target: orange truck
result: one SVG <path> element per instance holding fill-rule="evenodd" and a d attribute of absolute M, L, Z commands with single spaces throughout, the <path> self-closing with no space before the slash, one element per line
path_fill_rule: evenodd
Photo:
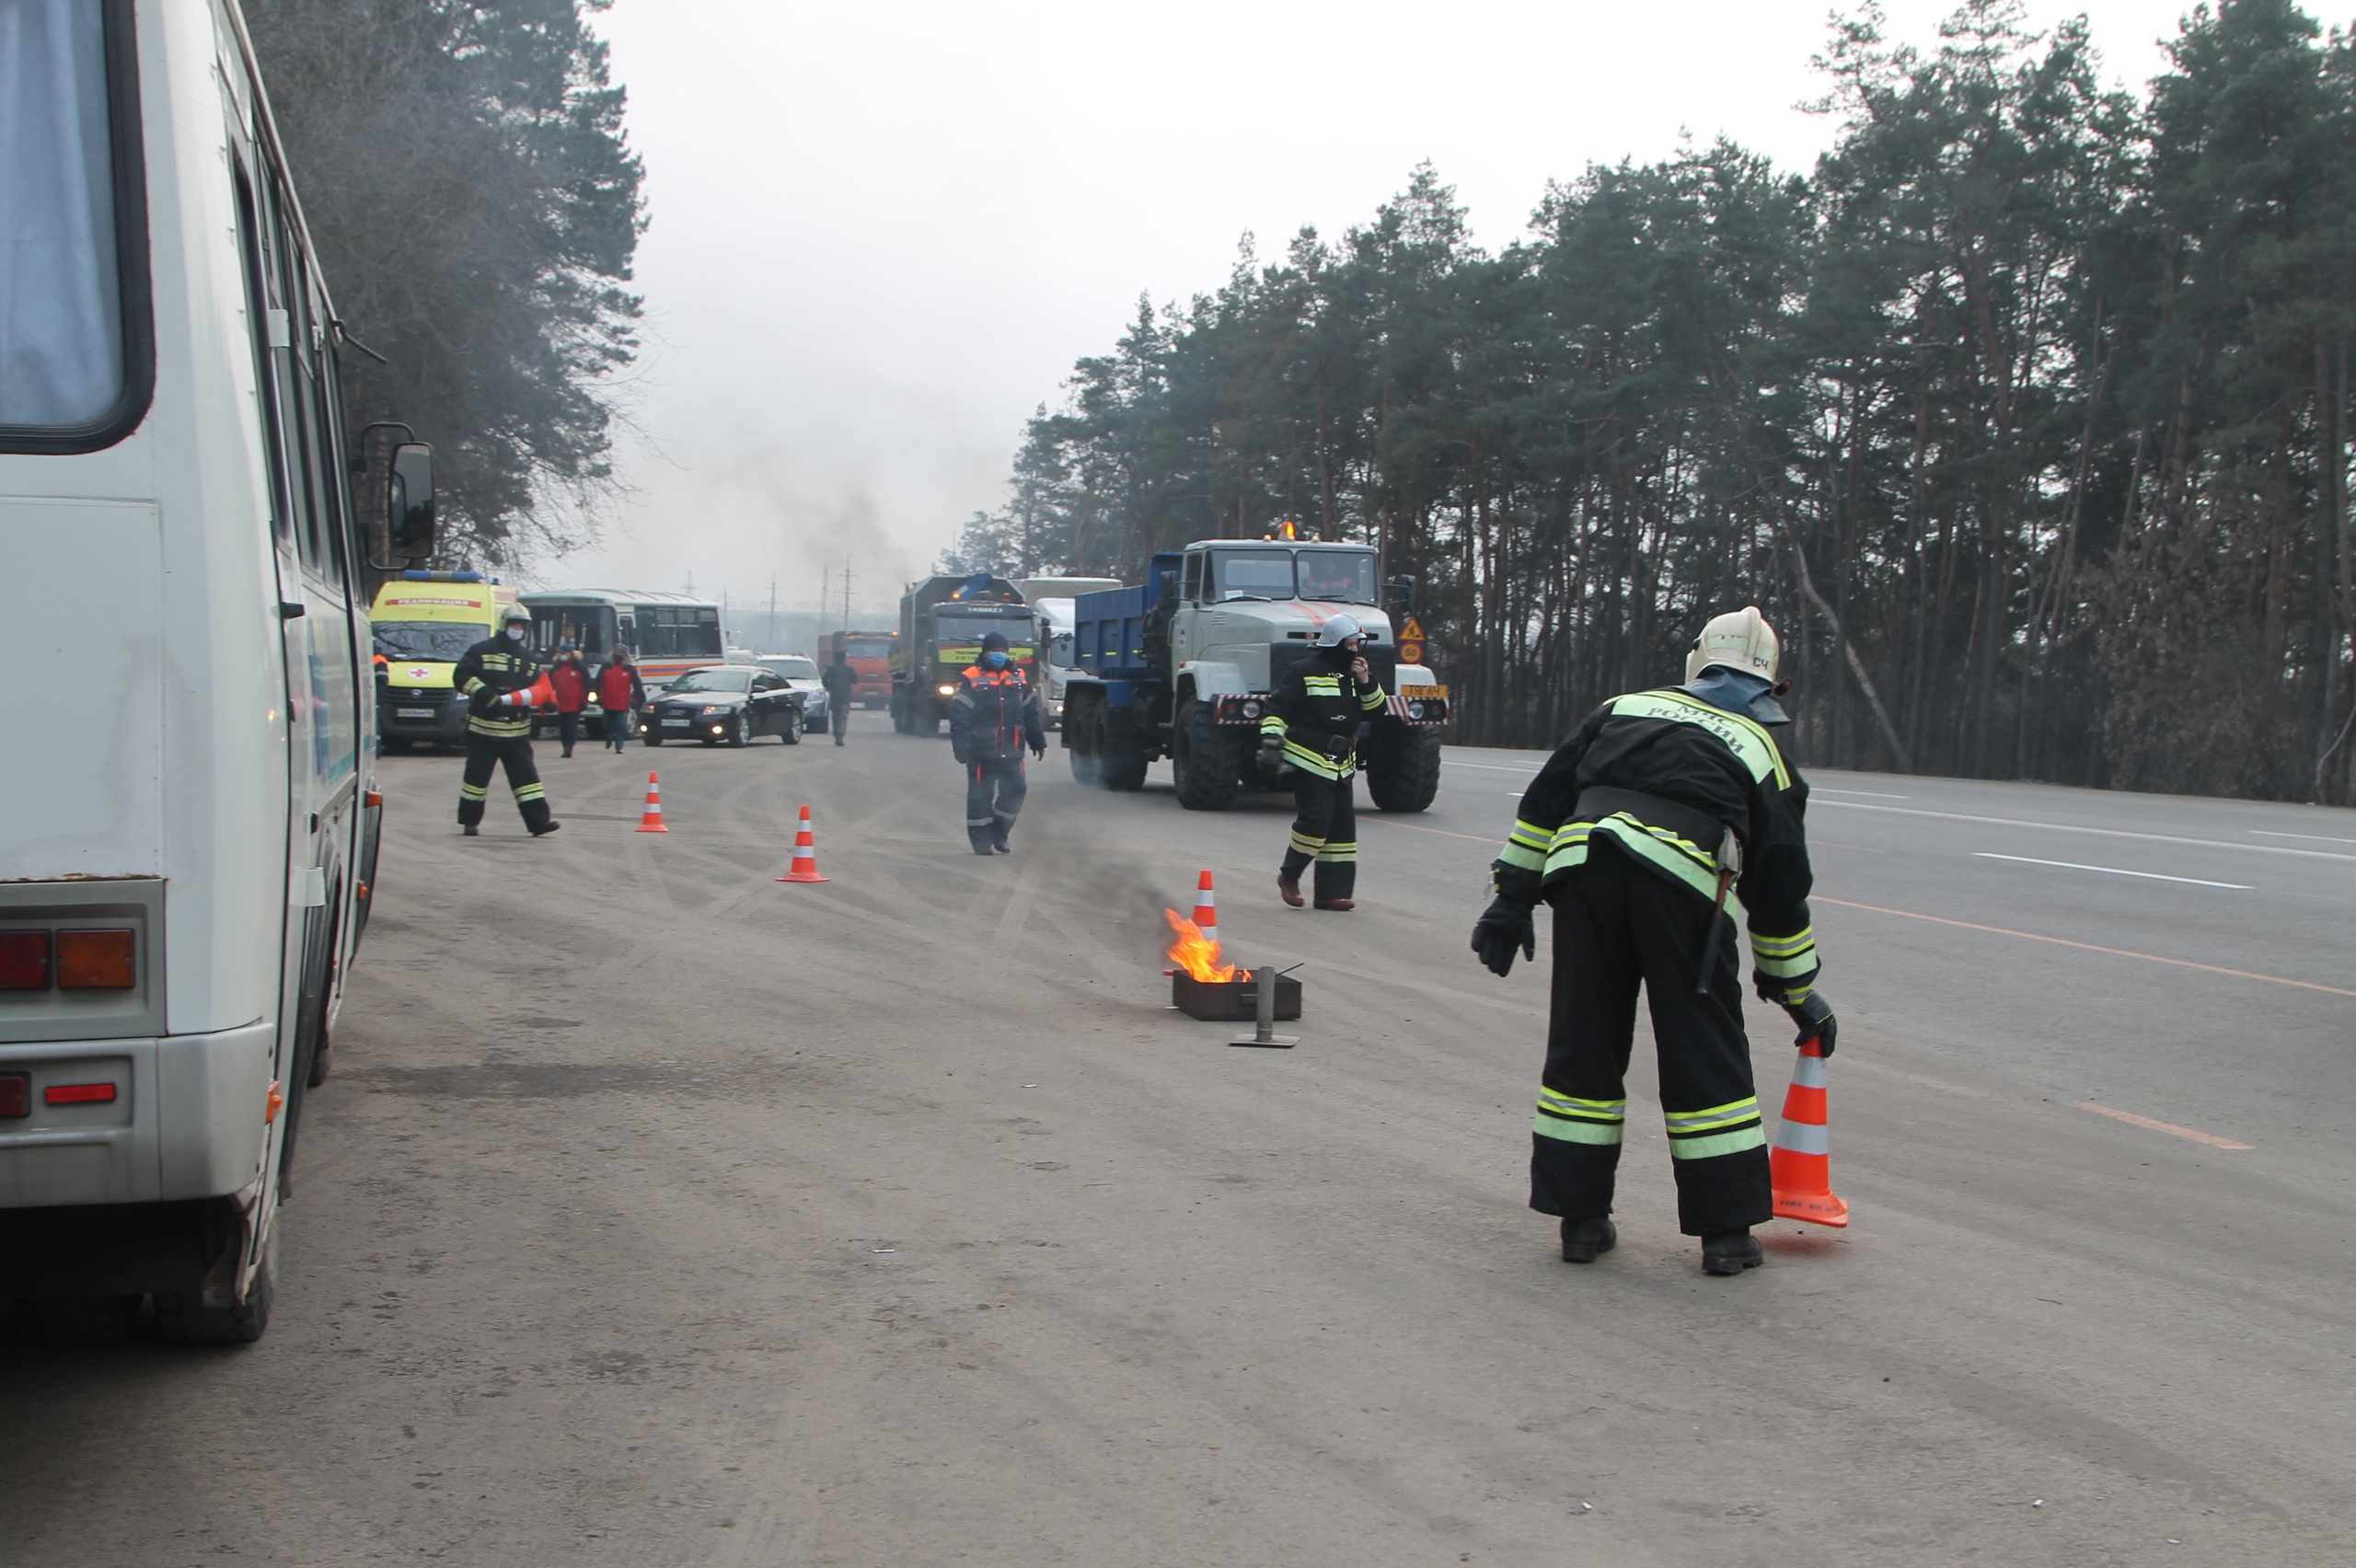
<path fill-rule="evenodd" d="M 821 665 L 848 663 L 857 675 L 853 699 L 867 709 L 886 707 L 891 690 L 890 658 L 898 634 L 889 631 L 862 631 L 842 630 L 824 634 L 819 650 Z"/>

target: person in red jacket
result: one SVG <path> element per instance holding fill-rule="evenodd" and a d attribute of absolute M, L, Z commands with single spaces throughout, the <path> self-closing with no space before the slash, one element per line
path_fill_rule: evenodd
<path fill-rule="evenodd" d="M 588 673 L 576 647 L 569 641 L 561 645 L 557 661 L 549 670 L 547 678 L 553 692 L 560 718 L 561 757 L 571 758 L 579 737 L 582 712 L 585 709 L 590 684 Z"/>
<path fill-rule="evenodd" d="M 604 741 L 618 754 L 635 727 L 635 713 L 644 703 L 644 688 L 627 648 L 618 647 L 598 676 L 597 690 L 604 719 Z"/>

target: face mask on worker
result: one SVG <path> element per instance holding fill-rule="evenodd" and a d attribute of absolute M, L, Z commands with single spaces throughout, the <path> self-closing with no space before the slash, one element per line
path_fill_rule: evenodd
<path fill-rule="evenodd" d="M 516 624 L 510 624 L 503 628 L 504 634 L 509 640 L 519 643 L 523 640 L 524 633 L 523 628 Z"/>
<path fill-rule="evenodd" d="M 1006 668 L 1010 662 L 1010 657 L 1006 651 L 992 650 L 984 654 L 984 662 L 990 668 L 995 670 Z"/>

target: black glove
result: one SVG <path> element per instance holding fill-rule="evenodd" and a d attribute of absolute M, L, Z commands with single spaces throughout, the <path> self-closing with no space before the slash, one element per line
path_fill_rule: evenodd
<path fill-rule="evenodd" d="M 1812 989 L 1798 1002 L 1784 1001 L 1781 1004 L 1797 1029 L 1795 1043 L 1796 1047 L 1812 1038 L 1818 1039 L 1821 1055 L 1828 1058 L 1834 1053 L 1837 1037 L 1837 1020 L 1831 1008 L 1819 992 Z"/>
<path fill-rule="evenodd" d="M 1045 754 L 1046 747 L 1043 743 L 1033 744 L 1030 748 L 1034 760 L 1043 760 Z"/>
<path fill-rule="evenodd" d="M 953 759 L 961 767 L 970 765 L 970 759 L 967 754 L 962 749 L 953 749 Z"/>
<path fill-rule="evenodd" d="M 1485 966 L 1500 976 L 1509 975 L 1517 951 L 1535 962 L 1535 927 L 1531 906 L 1499 895 L 1484 912 L 1473 929 L 1471 945 Z"/>

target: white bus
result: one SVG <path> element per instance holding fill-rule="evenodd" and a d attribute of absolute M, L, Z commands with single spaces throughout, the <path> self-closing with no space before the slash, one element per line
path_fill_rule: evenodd
<path fill-rule="evenodd" d="M 593 667 L 601 664 L 615 646 L 629 648 L 650 696 L 689 669 L 727 661 L 719 605 L 682 593 L 589 588 L 524 592 L 517 596 L 534 614 L 534 646 L 543 659 L 550 658 L 564 642 L 572 642 Z"/>
<path fill-rule="evenodd" d="M 16 1318 L 63 1337 L 110 1332 L 150 1298 L 166 1338 L 225 1342 L 258 1338 L 271 1309 L 275 1229 L 307 1089 L 317 1084 L 366 903 L 376 830 L 366 604 L 337 388 L 342 338 L 294 202 L 235 0 L 0 0 L 0 550 L 14 591 L 0 629 L 8 765 L 0 768 L 0 1292 Z M 411 444 L 388 455 L 387 544 L 406 558 L 432 553 L 430 453 Z"/>

